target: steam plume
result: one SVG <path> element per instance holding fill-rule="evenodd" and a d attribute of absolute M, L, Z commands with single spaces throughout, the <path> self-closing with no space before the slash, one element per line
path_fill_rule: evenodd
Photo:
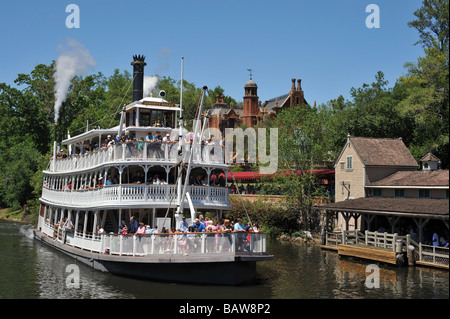
<path fill-rule="evenodd" d="M 79 42 L 71 38 L 67 38 L 67 47 L 59 46 L 58 48 L 61 53 L 59 57 L 57 58 L 55 66 L 55 71 L 53 76 L 55 80 L 55 103 L 54 107 L 55 119 L 55 123 L 58 121 L 60 108 L 67 96 L 70 85 L 73 78 L 78 75 L 85 75 L 89 68 L 95 66 L 96 62 L 87 49 Z"/>
<path fill-rule="evenodd" d="M 144 82 L 143 95 L 144 97 L 148 97 L 151 91 L 156 88 L 158 80 L 158 77 L 156 76 L 144 76 Z"/>

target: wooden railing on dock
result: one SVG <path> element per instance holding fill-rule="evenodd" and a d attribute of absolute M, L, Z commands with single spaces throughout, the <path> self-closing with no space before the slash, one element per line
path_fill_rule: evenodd
<path fill-rule="evenodd" d="M 407 253 L 409 249 L 413 251 L 412 256 L 414 259 L 412 263 L 416 263 L 420 265 L 430 266 L 449 269 L 449 248 L 426 245 L 418 243 L 411 239 L 409 235 L 404 236 L 400 236 L 396 234 L 374 232 L 367 231 L 363 232 L 355 230 L 345 230 L 337 232 L 326 232 L 322 248 L 338 250 L 339 245 L 364 245 L 368 247 L 377 247 L 391 250 L 392 252 Z"/>
<path fill-rule="evenodd" d="M 409 239 L 409 245 L 414 247 L 414 258 L 416 263 L 420 265 L 440 267 L 439 268 L 449 269 L 449 248 L 441 247 L 437 246 L 425 245 L 421 243 L 418 243 L 411 239 Z"/>

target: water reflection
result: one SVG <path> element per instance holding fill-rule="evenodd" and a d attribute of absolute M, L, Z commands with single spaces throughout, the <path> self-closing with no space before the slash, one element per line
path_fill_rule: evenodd
<path fill-rule="evenodd" d="M 448 278 L 448 271 L 427 268 L 411 267 L 395 267 L 380 265 L 380 288 L 367 288 L 365 284 L 367 263 L 339 257 L 335 252 L 321 250 L 319 246 L 282 243 L 274 240 L 267 243 L 267 248 L 274 256 L 273 261 L 257 263 L 257 279 L 253 284 L 234 287 L 220 286 L 202 286 L 197 290 L 194 285 L 163 283 L 139 280 L 116 276 L 95 270 L 33 239 L 31 225 L 0 221 L 0 298 L 83 299 L 137 299 L 141 298 L 152 299 L 187 299 L 238 299 L 242 298 L 267 299 L 309 299 L 408 298 L 449 298 Z M 66 272 L 66 267 L 73 264 L 78 265 L 80 273 L 80 288 L 67 288 L 66 281 L 70 272 Z"/>
<path fill-rule="evenodd" d="M 379 264 L 380 288 L 367 288 L 365 282 L 370 272 L 366 272 L 366 267 L 371 263 L 338 256 L 336 252 L 321 250 L 319 246 L 309 245 L 301 245 L 271 241 L 268 250 L 274 253 L 275 257 L 273 261 L 268 263 L 261 263 L 258 268 L 261 275 L 265 277 L 268 284 L 272 286 L 273 291 L 270 298 L 293 298 L 297 299 L 326 298 L 341 299 L 418 298 L 449 298 L 449 272 L 443 270 L 420 267 L 397 267 L 383 264 Z"/>

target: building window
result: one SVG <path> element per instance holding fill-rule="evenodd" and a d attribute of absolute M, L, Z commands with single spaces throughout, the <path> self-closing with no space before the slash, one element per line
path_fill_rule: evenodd
<path fill-rule="evenodd" d="M 426 189 L 419 189 L 419 198 L 430 198 L 430 190 Z"/>
<path fill-rule="evenodd" d="M 405 194 L 404 189 L 395 189 L 395 197 L 405 197 Z"/>
<path fill-rule="evenodd" d="M 352 156 L 347 156 L 346 159 L 346 170 L 353 170 Z"/>
<path fill-rule="evenodd" d="M 373 197 L 382 197 L 382 189 L 374 188 L 376 189 L 373 189 L 372 193 L 373 195 Z"/>
<path fill-rule="evenodd" d="M 343 161 L 341 162 L 340 163 L 340 169 L 343 170 L 345 169 L 345 162 Z"/>
<path fill-rule="evenodd" d="M 449 197 L 449 191 L 447 188 L 445 198 L 448 199 Z"/>

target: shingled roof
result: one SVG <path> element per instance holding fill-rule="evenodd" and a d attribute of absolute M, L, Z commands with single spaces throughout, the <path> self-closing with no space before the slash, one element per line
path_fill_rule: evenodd
<path fill-rule="evenodd" d="M 422 162 L 431 161 L 435 162 L 439 162 L 439 158 L 438 158 L 434 155 L 431 153 L 429 153 L 427 154 L 419 160 Z"/>
<path fill-rule="evenodd" d="M 350 137 L 349 139 L 354 148 L 365 166 L 392 166 L 415 167 L 419 167 L 416 161 L 409 151 L 404 143 L 401 139 L 383 138 Z"/>
<path fill-rule="evenodd" d="M 447 219 L 449 218 L 449 199 L 434 199 L 412 198 L 393 198 L 371 197 L 361 198 L 337 202 L 319 207 L 328 211 L 341 211 L 367 213 L 374 213 L 392 215 L 430 215 Z"/>
<path fill-rule="evenodd" d="M 449 170 L 435 170 L 433 171 L 399 171 L 387 177 L 377 181 L 371 183 L 366 185 L 367 187 L 376 186 L 411 186 L 438 187 L 440 186 L 449 188 Z"/>

